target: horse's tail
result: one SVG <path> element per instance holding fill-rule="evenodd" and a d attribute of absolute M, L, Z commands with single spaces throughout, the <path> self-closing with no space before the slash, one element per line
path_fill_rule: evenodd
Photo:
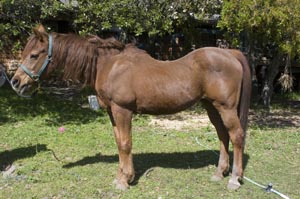
<path fill-rule="evenodd" d="M 232 54 L 236 57 L 241 64 L 243 69 L 243 75 L 241 88 L 239 105 L 238 108 L 238 112 L 241 124 L 244 131 L 246 133 L 248 121 L 248 115 L 250 106 L 251 94 L 252 85 L 251 78 L 251 74 L 249 65 L 247 60 L 243 53 L 237 50 L 231 50 Z"/>

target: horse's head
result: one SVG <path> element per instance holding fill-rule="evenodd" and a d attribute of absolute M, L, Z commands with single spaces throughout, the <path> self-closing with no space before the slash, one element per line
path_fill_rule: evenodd
<path fill-rule="evenodd" d="M 13 88 L 16 92 L 22 96 L 26 96 L 31 95 L 33 91 L 35 91 L 38 84 L 37 83 L 41 77 L 44 77 L 48 73 L 47 70 L 48 65 L 51 64 L 52 51 L 53 39 L 51 35 L 46 33 L 45 29 L 41 24 L 39 26 L 33 29 L 33 34 L 28 41 L 24 50 L 22 53 L 22 61 L 19 67 L 14 75 L 11 80 L 11 84 Z"/>

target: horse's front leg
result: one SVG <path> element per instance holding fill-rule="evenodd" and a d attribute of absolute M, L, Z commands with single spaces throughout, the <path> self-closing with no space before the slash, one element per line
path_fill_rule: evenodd
<path fill-rule="evenodd" d="M 119 167 L 117 175 L 114 181 L 118 189 L 124 190 L 128 188 L 130 183 L 134 180 L 134 169 L 131 150 L 132 150 L 131 126 L 132 116 L 132 111 L 125 109 L 121 107 L 116 104 L 112 104 L 111 108 L 112 109 L 108 111 L 110 116 L 114 131 L 116 143 L 118 147 L 119 157 Z"/>

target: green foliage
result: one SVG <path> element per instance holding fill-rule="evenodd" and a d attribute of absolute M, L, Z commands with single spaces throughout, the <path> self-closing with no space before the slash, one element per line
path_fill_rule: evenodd
<path fill-rule="evenodd" d="M 147 33 L 151 35 L 163 34 L 173 32 L 174 28 L 183 24 L 194 18 L 202 19 L 203 15 L 210 12 L 214 12 L 221 7 L 217 0 L 212 4 L 189 0 L 177 2 L 166 0 L 147 1 L 133 0 L 107 0 L 100 3 L 97 1 L 82 1 L 78 1 L 78 14 L 74 22 L 77 27 L 81 27 L 81 33 L 90 32 L 99 32 L 102 30 L 114 27 L 122 28 L 125 32 L 132 32 L 136 35 L 140 35 L 143 33 Z M 209 5 L 214 5 L 215 7 Z"/>
<path fill-rule="evenodd" d="M 151 36 L 156 35 L 162 35 L 170 33 L 182 27 L 188 27 L 184 24 L 190 24 L 194 21 L 203 19 L 203 17 L 211 15 L 220 11 L 221 7 L 221 0 L 207 1 L 185 0 L 181 1 L 161 0 L 147 1 L 135 0 L 104 0 L 100 1 L 94 0 L 89 0 L 65 1 L 68 3 L 63 3 L 57 0 L 47 0 L 43 1 L 29 0 L 0 0 L 0 18 L 1 22 L 0 27 L 0 50 L 10 51 L 13 48 L 17 50 L 24 43 L 31 32 L 31 28 L 39 23 L 43 23 L 49 26 L 49 22 L 57 20 L 67 20 L 76 32 L 83 35 L 88 34 L 98 34 L 105 30 L 118 29 L 128 33 L 138 35 L 147 34 Z"/>
<path fill-rule="evenodd" d="M 41 8 L 41 18 L 46 20 L 57 19 L 62 19 L 69 16 L 68 14 L 72 11 L 73 7 L 71 3 L 66 3 L 66 4 L 59 2 L 61 1 L 53 0 L 45 0 L 47 1 L 43 1 Z"/>
<path fill-rule="evenodd" d="M 1 22 L 0 27 L 0 49 L 4 50 L 9 52 L 12 49 L 16 49 L 20 45 L 19 38 L 23 39 L 22 35 L 26 34 L 26 38 L 28 36 L 26 33 L 33 23 L 35 23 L 40 20 L 40 13 L 41 1 L 29 0 L 0 0 L 0 18 Z"/>
<path fill-rule="evenodd" d="M 0 51 L 4 51 L 6 53 L 14 53 L 18 52 L 23 45 L 27 38 L 31 33 L 31 28 L 38 24 L 42 23 L 46 20 L 52 19 L 60 16 L 69 9 L 71 9 L 70 5 L 60 3 L 59 1 L 53 0 L 38 1 L 34 0 L 0 0 L 0 22 L 1 20 L 0 29 Z"/>
<path fill-rule="evenodd" d="M 224 1 L 223 9 L 221 14 L 222 18 L 218 25 L 219 27 L 227 30 L 227 35 L 234 45 L 238 45 L 240 41 L 240 35 L 243 31 L 247 31 L 250 40 L 255 40 L 257 47 L 264 48 L 268 45 L 273 44 L 277 45 L 283 53 L 287 53 L 293 56 L 300 53 L 299 48 L 300 50 L 300 6 L 298 0 L 255 0 L 257 1 L 249 0 L 245 0 L 243 1 Z"/>

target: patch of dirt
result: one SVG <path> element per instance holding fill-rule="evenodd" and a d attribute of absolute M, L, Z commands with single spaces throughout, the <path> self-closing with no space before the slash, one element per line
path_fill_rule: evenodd
<path fill-rule="evenodd" d="M 296 106 L 286 109 L 276 109 L 268 111 L 264 111 L 250 110 L 249 117 L 249 126 L 256 125 L 260 127 L 278 128 L 291 127 L 300 127 L 300 106 Z M 206 127 L 212 125 L 206 113 L 199 114 L 192 111 L 184 111 L 173 115 L 157 116 L 152 116 L 149 124 L 153 126 L 158 127 L 165 129 L 183 130 L 190 128 L 197 128 Z"/>
<path fill-rule="evenodd" d="M 207 115 L 205 114 L 198 114 L 194 112 L 188 111 L 184 111 L 173 115 L 155 116 L 152 116 L 149 124 L 153 126 L 160 127 L 160 128 L 169 129 L 182 130 L 188 128 L 206 127 L 207 126 L 211 124 L 209 119 Z"/>

